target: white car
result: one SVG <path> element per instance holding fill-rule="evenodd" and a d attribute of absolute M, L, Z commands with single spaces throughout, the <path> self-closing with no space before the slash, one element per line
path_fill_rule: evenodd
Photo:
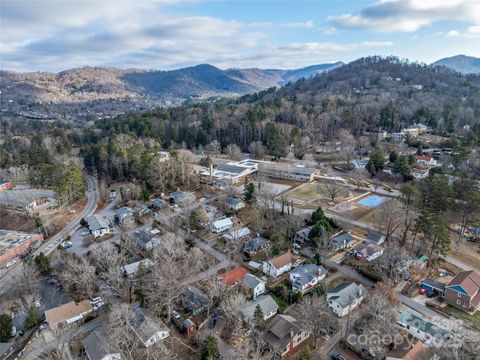
<path fill-rule="evenodd" d="M 81 234 L 82 236 L 86 236 L 90 234 L 90 231 L 82 231 Z"/>
<path fill-rule="evenodd" d="M 12 260 L 6 263 L 6 268 L 8 268 L 16 264 L 16 260 Z"/>
<path fill-rule="evenodd" d="M 35 301 L 35 306 L 36 308 L 40 308 L 41 306 L 41 302 L 38 300 Z"/>
<path fill-rule="evenodd" d="M 181 315 L 176 311 L 172 311 L 171 313 L 174 318 L 176 319 L 180 319 Z"/>
<path fill-rule="evenodd" d="M 93 307 L 93 311 L 94 309 L 95 311 L 102 307 L 104 304 L 104 303 L 100 301 L 101 302 L 97 302 Z"/>
<path fill-rule="evenodd" d="M 97 303 L 102 302 L 101 298 L 100 297 L 96 297 L 94 298 L 89 302 L 93 305 L 95 305 Z"/>

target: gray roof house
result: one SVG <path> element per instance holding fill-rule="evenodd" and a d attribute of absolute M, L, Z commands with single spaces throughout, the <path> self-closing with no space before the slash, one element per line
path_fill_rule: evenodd
<path fill-rule="evenodd" d="M 244 253 L 250 256 L 254 256 L 257 253 L 267 248 L 270 244 L 270 240 L 267 239 L 259 236 L 256 237 L 251 239 L 250 239 L 244 243 L 244 245 L 243 249 Z"/>
<path fill-rule="evenodd" d="M 84 348 L 86 354 L 89 360 L 121 360 L 121 355 L 111 344 L 106 332 L 106 328 L 100 327 L 100 328 L 93 330 L 87 337 L 82 340 L 82 344 Z"/>
<path fill-rule="evenodd" d="M 337 316 L 342 317 L 349 313 L 352 310 L 359 305 L 367 293 L 367 289 L 363 285 L 352 282 L 346 282 L 339 285 L 327 292 L 327 301 L 329 306 L 330 306 Z"/>
<path fill-rule="evenodd" d="M 239 210 L 244 207 L 245 207 L 245 203 L 240 199 L 234 198 L 229 198 L 226 202 L 229 209 L 234 210 Z"/>
<path fill-rule="evenodd" d="M 264 293 L 266 289 L 266 282 L 256 276 L 252 274 L 246 274 L 242 280 L 242 284 L 245 288 L 250 290 L 252 294 L 252 298 L 255 300 L 258 296 Z"/>
<path fill-rule="evenodd" d="M 309 338 L 310 333 L 302 329 L 298 321 L 293 317 L 286 315 L 276 315 L 269 324 L 263 337 L 263 339 L 278 355 L 282 357 L 294 351 L 295 348 L 305 340 Z"/>
<path fill-rule="evenodd" d="M 168 337 L 169 335 L 169 330 L 167 326 L 159 319 L 145 309 L 142 309 L 137 303 L 132 310 L 133 316 L 129 320 L 129 325 L 130 327 L 145 347 L 148 347 Z"/>
<path fill-rule="evenodd" d="M 354 241 L 354 239 L 351 234 L 347 231 L 343 231 L 338 234 L 334 235 L 331 239 L 330 242 L 335 249 L 337 250 L 344 249 L 353 245 Z"/>
<path fill-rule="evenodd" d="M 253 320 L 256 307 L 259 306 L 262 310 L 264 316 L 264 320 L 267 320 L 277 314 L 279 307 L 270 295 L 260 295 L 256 300 L 248 302 L 243 306 L 242 312 L 245 318 L 249 322 Z"/>
<path fill-rule="evenodd" d="M 385 240 L 385 236 L 382 235 L 374 232 L 369 232 L 367 235 L 367 241 L 375 245 L 381 245 Z"/>
<path fill-rule="evenodd" d="M 154 263 L 149 259 L 142 259 L 142 260 L 129 264 L 123 266 L 123 273 L 127 276 L 132 277 L 137 274 L 137 273 L 141 268 L 146 270 L 147 269 L 154 265 Z"/>
<path fill-rule="evenodd" d="M 186 311 L 191 312 L 193 316 L 200 314 L 208 309 L 209 303 L 208 297 L 203 293 L 195 287 L 190 285 L 179 297 L 180 302 Z"/>
<path fill-rule="evenodd" d="M 321 266 L 318 266 L 314 264 L 304 264 L 306 265 L 301 265 L 289 272 L 289 278 L 292 285 L 292 290 L 295 292 L 300 292 L 304 293 L 308 291 L 314 287 L 319 284 L 322 279 L 325 278 L 327 272 L 326 269 Z"/>
<path fill-rule="evenodd" d="M 178 190 L 174 192 L 173 191 L 170 195 L 170 199 L 176 204 L 181 205 L 187 205 L 192 202 L 195 201 L 195 195 L 189 192 L 185 192 Z"/>
<path fill-rule="evenodd" d="M 157 209 L 158 209 L 167 205 L 167 204 L 164 200 L 157 198 L 153 199 L 152 200 L 152 206 Z"/>
<path fill-rule="evenodd" d="M 135 212 L 132 208 L 128 207 L 122 207 L 118 209 L 117 208 L 116 217 L 117 219 L 120 224 L 123 224 L 129 222 L 133 222 L 135 219 Z"/>
<path fill-rule="evenodd" d="M 310 227 L 303 228 L 296 232 L 295 237 L 295 241 L 306 243 L 308 239 L 308 236 L 312 227 L 313 226 L 308 226 Z"/>
<path fill-rule="evenodd" d="M 158 230 L 152 229 L 153 230 L 143 229 L 139 229 L 134 232 L 133 237 L 138 246 L 142 248 L 143 250 L 147 251 L 151 250 L 160 244 L 160 238 L 158 235 Z"/>
<path fill-rule="evenodd" d="M 113 224 L 105 217 L 101 216 L 97 214 L 94 214 L 87 217 L 88 226 L 91 232 L 95 238 L 108 234 L 113 232 Z"/>

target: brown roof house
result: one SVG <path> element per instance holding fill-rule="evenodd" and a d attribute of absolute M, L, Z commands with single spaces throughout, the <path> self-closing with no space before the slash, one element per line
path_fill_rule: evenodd
<path fill-rule="evenodd" d="M 458 308 L 468 312 L 474 312 L 480 309 L 480 275 L 476 272 L 472 270 L 458 273 L 445 288 L 445 299 L 447 303 Z"/>
<path fill-rule="evenodd" d="M 309 337 L 311 333 L 300 328 L 300 325 L 296 319 L 290 316 L 281 314 L 283 315 L 276 315 L 268 326 L 262 339 L 275 351 L 275 353 L 282 357 L 294 351 L 294 349 Z"/>
<path fill-rule="evenodd" d="M 87 315 L 92 312 L 93 308 L 92 305 L 88 299 L 82 301 L 77 303 L 73 301 L 51 309 L 45 311 L 45 315 L 46 321 L 52 329 L 57 328 L 59 324 L 65 323 L 70 324 L 81 320 Z"/>
<path fill-rule="evenodd" d="M 266 274 L 273 277 L 277 277 L 289 271 L 294 267 L 299 264 L 298 259 L 293 256 L 290 251 L 284 253 L 267 261 L 264 261 L 262 265 L 262 271 Z"/>
<path fill-rule="evenodd" d="M 404 336 L 401 343 L 397 345 L 391 350 L 386 354 L 386 360 L 407 360 L 428 359 L 432 359 L 432 354 L 431 350 L 420 341 L 410 336 Z"/>

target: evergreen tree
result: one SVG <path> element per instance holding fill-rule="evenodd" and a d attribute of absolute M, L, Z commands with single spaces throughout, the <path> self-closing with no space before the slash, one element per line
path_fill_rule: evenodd
<path fill-rule="evenodd" d="M 39 323 L 40 319 L 40 315 L 39 311 L 36 307 L 32 306 L 29 310 L 24 322 L 24 328 L 28 330 L 32 328 Z"/>
<path fill-rule="evenodd" d="M 210 334 L 203 343 L 201 351 L 201 359 L 204 360 L 216 360 L 219 358 L 220 354 L 219 352 L 217 340 L 214 335 Z"/>
<path fill-rule="evenodd" d="M 408 161 L 408 159 L 405 155 L 401 155 L 396 159 L 394 167 L 394 172 L 399 174 L 402 175 L 404 181 L 407 181 L 412 179 L 413 178 L 411 173 L 412 171 Z"/>
<path fill-rule="evenodd" d="M 42 275 L 48 275 L 51 271 L 51 269 L 49 259 L 42 251 L 39 255 L 35 256 L 34 261 L 35 264 L 37 268 Z"/>
<path fill-rule="evenodd" d="M 380 148 L 376 148 L 372 153 L 368 162 L 366 168 L 373 177 L 378 171 L 382 170 L 385 166 L 385 156 L 383 150 Z"/>
<path fill-rule="evenodd" d="M 10 338 L 11 333 L 12 321 L 11 317 L 7 314 L 3 314 L 1 315 L 0 316 L 0 342 L 7 342 Z"/>
<path fill-rule="evenodd" d="M 246 203 L 251 204 L 255 203 L 256 202 L 256 198 L 255 191 L 256 191 L 255 186 L 253 182 L 249 182 L 251 183 L 246 184 L 244 188 L 244 199 Z"/>
<path fill-rule="evenodd" d="M 398 154 L 394 150 L 390 152 L 389 156 L 389 160 L 391 163 L 395 163 L 398 157 Z"/>
<path fill-rule="evenodd" d="M 264 314 L 262 309 L 259 304 L 257 304 L 253 315 L 253 320 L 254 326 L 256 330 L 262 331 L 265 329 L 265 325 Z"/>

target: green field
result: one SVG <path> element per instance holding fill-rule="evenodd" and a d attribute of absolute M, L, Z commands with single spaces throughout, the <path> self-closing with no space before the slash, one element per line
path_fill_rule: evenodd
<path fill-rule="evenodd" d="M 303 184 L 297 187 L 288 193 L 288 197 L 304 201 L 309 201 L 319 199 L 324 199 L 327 201 L 329 200 L 325 193 L 324 195 L 321 190 L 324 183 L 320 181 L 315 182 Z M 350 197 L 350 192 L 347 188 L 341 187 L 340 194 L 338 195 L 338 199 L 344 199 Z"/>

